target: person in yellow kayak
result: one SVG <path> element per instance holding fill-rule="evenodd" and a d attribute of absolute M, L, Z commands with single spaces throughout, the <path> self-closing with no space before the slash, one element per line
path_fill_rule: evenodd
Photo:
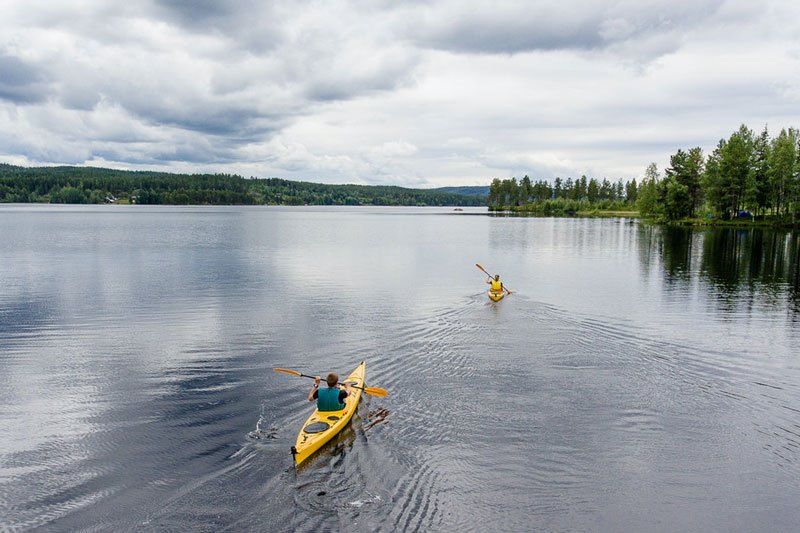
<path fill-rule="evenodd" d="M 490 284 L 490 291 L 496 293 L 504 293 L 511 294 L 511 292 L 506 289 L 503 284 L 498 273 L 493 278 L 489 278 L 485 283 Z"/>
<path fill-rule="evenodd" d="M 326 379 L 327 388 L 320 388 L 321 376 L 316 376 L 314 385 L 308 396 L 309 401 L 317 400 L 317 409 L 320 411 L 337 411 L 345 408 L 345 400 L 348 396 L 350 392 L 350 383 L 344 383 L 344 390 L 338 386 L 338 375 L 335 373 L 329 373 Z"/>

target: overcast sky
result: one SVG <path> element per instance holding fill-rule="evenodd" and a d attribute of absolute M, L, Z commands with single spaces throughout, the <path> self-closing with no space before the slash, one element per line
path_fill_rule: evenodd
<path fill-rule="evenodd" d="M 119 168 L 235 173 L 335 183 L 387 183 L 415 186 L 487 184 L 492 178 L 528 175 L 535 178 L 586 175 L 614 178 L 638 177 L 651 160 L 663 167 L 676 148 L 700 145 L 707 150 L 743 122 L 755 129 L 800 126 L 800 1 L 638 0 L 607 1 L 531 0 L 526 2 L 420 1 L 283 2 L 200 0 L 107 1 L 91 0 L 0 0 L 0 161 L 19 164 L 86 164 Z"/>

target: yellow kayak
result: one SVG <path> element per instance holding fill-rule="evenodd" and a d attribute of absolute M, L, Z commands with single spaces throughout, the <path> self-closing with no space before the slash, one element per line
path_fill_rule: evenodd
<path fill-rule="evenodd" d="M 299 433 L 295 444 L 292 448 L 295 464 L 299 465 L 335 436 L 345 427 L 352 417 L 358 405 L 363 391 L 353 387 L 345 402 L 345 408 L 337 411 L 322 411 L 317 410 L 307 419 Z M 365 379 L 365 364 L 363 360 L 359 365 L 342 383 L 347 382 L 358 387 L 364 387 Z"/>
<path fill-rule="evenodd" d="M 499 302 L 505 296 L 505 292 L 495 292 L 491 290 L 490 289 L 487 293 L 490 299 L 495 302 Z"/>

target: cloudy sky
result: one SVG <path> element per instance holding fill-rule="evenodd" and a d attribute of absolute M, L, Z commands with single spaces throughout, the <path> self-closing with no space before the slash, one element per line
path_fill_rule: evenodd
<path fill-rule="evenodd" d="M 662 166 L 677 148 L 699 145 L 708 149 L 743 122 L 756 129 L 800 126 L 800 2 L 785 0 L 629 0 L 611 1 L 531 0 L 524 2 L 448 1 L 286 1 L 161 0 L 116 2 L 95 0 L 0 0 L 0 161 L 19 164 L 83 164 L 121 168 L 235 173 L 337 183 L 388 183 L 416 186 L 487 184 L 493 177 L 577 175 L 618 178 L 638 177 L 650 160 Z"/>

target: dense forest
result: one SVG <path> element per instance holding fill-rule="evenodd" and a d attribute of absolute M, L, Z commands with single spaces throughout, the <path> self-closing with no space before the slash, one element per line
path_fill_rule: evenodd
<path fill-rule="evenodd" d="M 196 174 L 192 175 L 118 170 L 89 167 L 37 167 L 31 168 L 0 164 L 0 202 L 40 202 L 77 204 L 88 203 L 119 203 L 193 205 L 306 205 L 457 206 L 485 205 L 485 196 L 460 194 L 441 190 L 410 189 L 392 186 L 332 185 L 290 181 L 276 178 L 260 179 L 224 174 Z"/>
<path fill-rule="evenodd" d="M 504 180 L 494 179 L 491 183 L 487 200 L 490 210 L 509 210 L 529 212 L 546 216 L 573 215 L 580 211 L 597 210 L 634 210 L 638 194 L 637 180 L 612 182 L 607 179 L 600 181 L 594 178 L 589 179 L 585 176 L 574 180 L 570 178 L 563 180 L 559 177 L 551 183 L 546 180 L 538 180 L 534 183 L 527 175 L 518 181 L 514 178 Z"/>
<path fill-rule="evenodd" d="M 777 224 L 795 224 L 800 222 L 800 134 L 797 129 L 785 129 L 772 138 L 766 128 L 758 135 L 743 125 L 727 139 L 722 139 L 707 158 L 701 148 L 681 149 L 671 156 L 669 165 L 662 176 L 654 163 L 649 164 L 639 184 L 636 179 L 626 182 L 581 178 L 574 180 L 557 178 L 552 182 L 543 179 L 533 182 L 527 175 L 521 179 L 492 180 L 487 200 L 490 210 L 524 211 L 548 216 L 571 215 L 583 211 L 620 211 L 636 209 L 644 216 L 660 221 L 759 220 Z"/>

